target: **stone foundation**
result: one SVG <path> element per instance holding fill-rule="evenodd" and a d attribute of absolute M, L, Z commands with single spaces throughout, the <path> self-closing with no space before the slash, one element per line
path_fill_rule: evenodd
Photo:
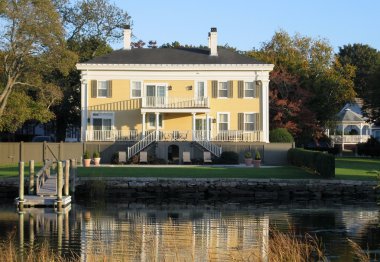
<path fill-rule="evenodd" d="M 376 201 L 380 196 L 380 189 L 375 189 L 377 182 L 373 181 L 351 181 L 329 180 L 297 180 L 293 179 L 289 180 L 275 179 L 176 179 L 154 178 L 81 178 L 77 180 L 76 196 L 91 194 L 93 196 L 99 195 L 107 197 L 134 198 L 159 198 L 157 199 L 174 198 L 209 199 L 248 198 L 256 201 L 267 200 L 276 201 L 291 200 L 295 199 L 300 200 L 306 200 L 345 199 Z"/>

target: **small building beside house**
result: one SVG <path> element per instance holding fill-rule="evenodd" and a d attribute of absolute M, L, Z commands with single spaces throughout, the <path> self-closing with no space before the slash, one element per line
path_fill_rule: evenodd
<path fill-rule="evenodd" d="M 209 48 L 131 48 L 131 30 L 128 26 L 124 31 L 124 48 L 86 62 L 77 64 L 77 69 L 81 71 L 81 141 L 126 141 L 128 145 L 128 159 L 153 143 L 158 146 L 159 157 L 166 159 L 185 151 L 191 146 L 197 146 L 219 157 L 222 149 L 217 143 L 269 143 L 269 97 L 268 93 L 269 73 L 275 65 L 263 63 L 230 50 L 217 46 L 217 29 L 212 27 L 208 38 Z"/>
<path fill-rule="evenodd" d="M 329 132 L 331 140 L 335 144 L 342 145 L 342 149 L 344 150 L 345 146 L 350 147 L 359 143 L 364 143 L 372 136 L 380 140 L 380 128 L 372 123 L 371 124 L 363 114 L 362 110 L 363 102 L 360 98 L 356 98 L 353 102 L 347 103 L 337 115 L 336 129 Z"/>

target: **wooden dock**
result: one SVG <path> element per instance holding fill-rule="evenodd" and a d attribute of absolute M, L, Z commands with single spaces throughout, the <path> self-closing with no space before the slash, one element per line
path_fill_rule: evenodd
<path fill-rule="evenodd" d="M 65 161 L 64 166 L 62 162 L 57 162 L 57 174 L 52 174 L 50 173 L 53 162 L 47 162 L 41 170 L 34 176 L 34 170 L 30 170 L 29 186 L 28 195 L 24 195 L 24 163 L 20 161 L 19 175 L 20 173 L 20 188 L 19 197 L 15 199 L 15 203 L 20 210 L 33 207 L 53 207 L 60 210 L 65 207 L 71 204 L 71 197 L 69 192 L 70 161 Z M 34 167 L 34 163 L 30 163 L 30 166 Z M 64 168 L 65 172 L 62 172 Z"/>

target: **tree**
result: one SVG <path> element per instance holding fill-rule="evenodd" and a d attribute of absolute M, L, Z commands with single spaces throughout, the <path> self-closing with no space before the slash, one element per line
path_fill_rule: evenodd
<path fill-rule="evenodd" d="M 276 64 L 270 77 L 271 83 L 272 108 L 270 113 L 271 117 L 270 124 L 276 127 L 285 127 L 287 122 L 290 130 L 294 134 L 301 130 L 304 136 L 309 133 L 315 136 L 319 136 L 324 128 L 330 123 L 334 121 L 336 115 L 343 104 L 353 98 L 355 95 L 353 83 L 354 69 L 351 65 L 342 65 L 334 56 L 333 49 L 324 39 L 314 39 L 297 34 L 292 37 L 284 31 L 280 31 L 275 33 L 271 40 L 264 43 L 260 49 L 249 52 L 246 54 L 264 62 Z M 283 91 L 284 87 L 292 91 L 292 96 L 283 96 Z"/>
<path fill-rule="evenodd" d="M 360 44 L 349 44 L 339 48 L 338 58 L 340 63 L 343 65 L 350 65 L 355 66 L 356 70 L 354 79 L 355 89 L 357 93 L 360 97 L 364 97 L 366 93 L 369 79 L 372 73 L 374 73 L 376 70 L 379 55 L 376 49 L 373 48 L 368 45 Z"/>
<path fill-rule="evenodd" d="M 123 35 L 123 29 L 125 25 L 130 24 L 130 17 L 127 12 L 112 4 L 107 0 L 82 0 L 78 1 L 70 0 L 54 0 L 55 5 L 61 16 L 66 33 L 67 44 L 69 49 L 78 55 L 80 62 L 85 62 L 95 57 L 109 53 L 113 50 L 107 43 L 118 41 Z M 58 73 L 51 76 L 61 88 L 64 95 L 63 101 L 60 105 L 55 107 L 57 132 L 57 138 L 62 141 L 65 137 L 65 132 L 68 125 L 80 127 L 80 76 L 78 71 L 72 66 L 70 73 L 66 76 Z"/>
<path fill-rule="evenodd" d="M 0 131 L 13 131 L 28 119 L 37 119 L 42 122 L 46 122 L 54 117 L 50 110 L 53 105 L 59 102 L 62 96 L 58 87 L 46 79 L 47 75 L 54 71 L 58 71 L 66 75 L 76 62 L 76 56 L 66 48 L 63 36 L 63 29 L 57 12 L 50 0 L 42 0 L 38 1 L 24 0 L 16 1 L 8 0 L 2 2 L 0 13 L 0 23 L 2 24 L 3 36 L 0 40 L 0 58 L 1 62 L 0 69 L 1 74 L 0 87 Z M 25 102 L 20 106 L 19 101 Z"/>

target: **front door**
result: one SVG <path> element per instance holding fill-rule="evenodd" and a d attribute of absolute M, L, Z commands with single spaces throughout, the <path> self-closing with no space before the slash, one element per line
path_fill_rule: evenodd
<path fill-rule="evenodd" d="M 200 119 L 195 119 L 196 128 L 195 126 L 196 134 L 197 138 L 203 140 L 208 140 L 207 135 L 207 131 L 206 118 L 198 118 Z M 209 119 L 209 132 L 211 129 L 211 119 Z"/>
<path fill-rule="evenodd" d="M 112 121 L 112 116 L 107 114 L 100 114 L 94 113 L 92 117 L 93 135 L 93 139 L 99 141 L 112 139 L 111 132 L 113 124 Z"/>

